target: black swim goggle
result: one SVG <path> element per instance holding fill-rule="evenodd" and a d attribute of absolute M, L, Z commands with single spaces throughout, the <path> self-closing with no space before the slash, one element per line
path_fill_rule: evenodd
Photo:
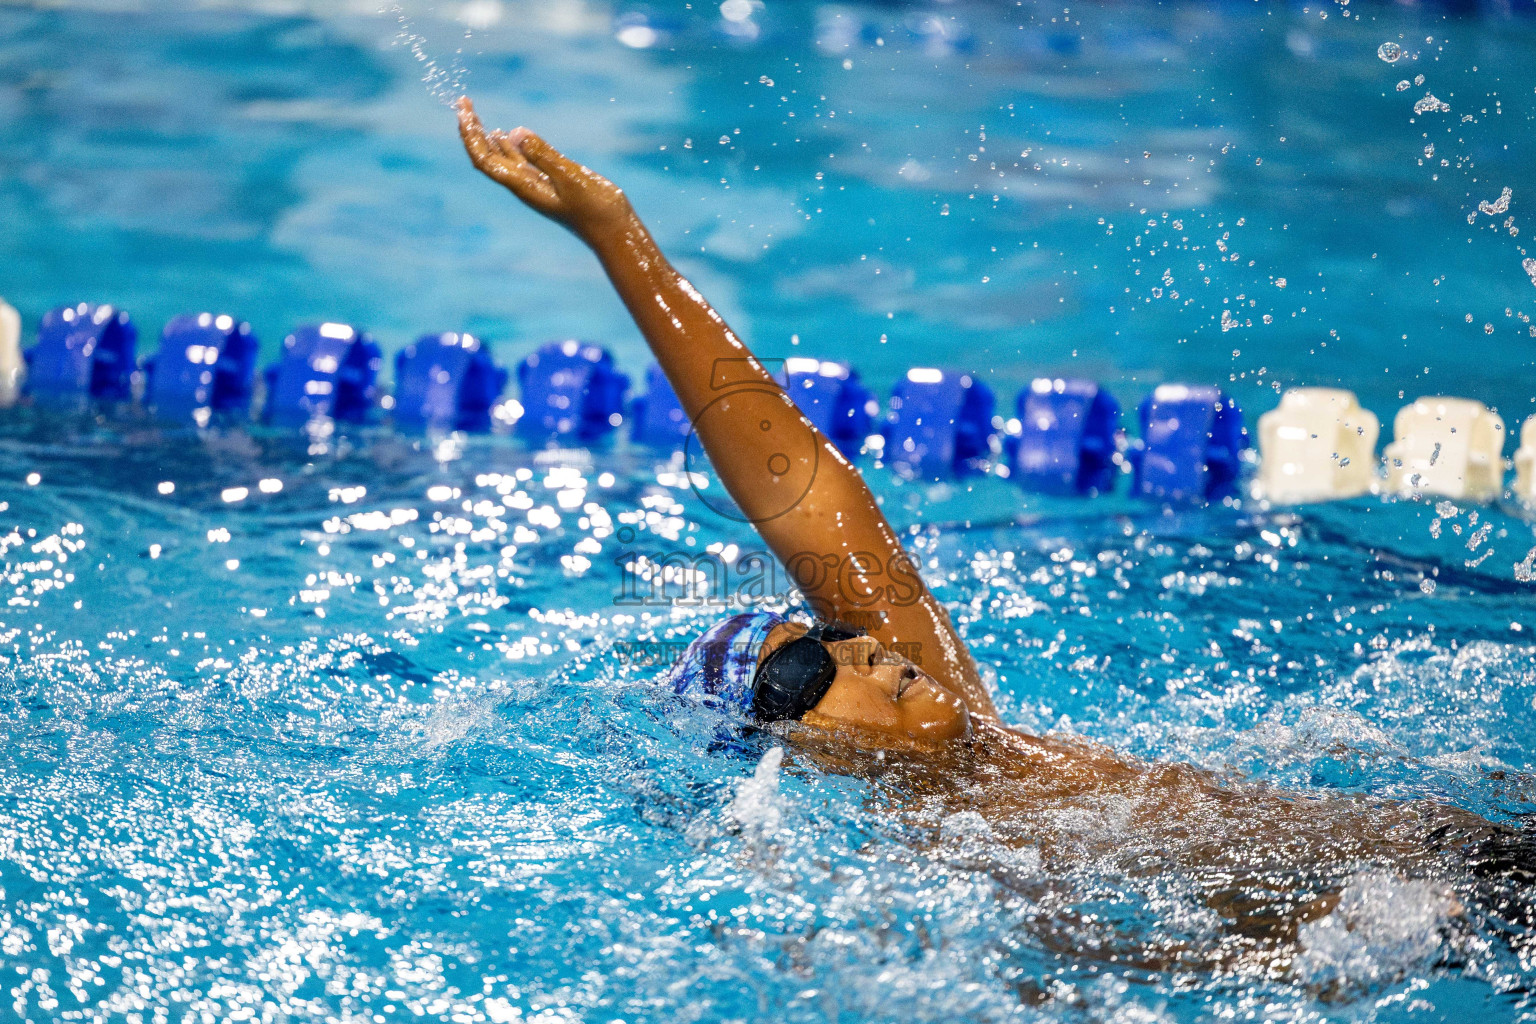
<path fill-rule="evenodd" d="M 753 714 L 761 721 L 798 720 L 824 697 L 836 673 L 837 663 L 823 642 L 845 641 L 868 634 L 864 630 L 834 622 L 817 624 L 802 635 L 779 647 L 764 661 L 755 674 L 753 690 Z"/>

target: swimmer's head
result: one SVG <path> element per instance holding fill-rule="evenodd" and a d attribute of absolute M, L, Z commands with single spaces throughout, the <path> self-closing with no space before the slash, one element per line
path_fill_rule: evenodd
<path fill-rule="evenodd" d="M 879 641 L 859 631 L 836 624 L 805 625 L 781 621 L 766 636 L 754 682 L 753 713 L 764 721 L 791 719 L 831 732 L 851 728 L 861 733 L 923 743 L 945 742 L 970 736 L 969 712 L 963 700 L 943 687 L 910 660 L 887 651 Z"/>
<path fill-rule="evenodd" d="M 946 690 L 909 660 L 892 654 L 872 637 L 836 624 L 803 625 L 767 612 L 734 615 L 716 624 L 691 645 L 665 678 L 675 692 L 738 708 L 761 722 L 796 720 L 830 732 L 849 727 L 862 733 L 920 742 L 944 742 L 970 735 L 969 710 L 960 698 Z"/>
<path fill-rule="evenodd" d="M 678 694 L 691 696 L 709 703 L 721 704 L 750 712 L 753 704 L 753 683 L 764 645 L 771 631 L 785 620 L 772 612 L 754 612 L 733 615 L 717 623 L 691 644 L 662 680 Z"/>

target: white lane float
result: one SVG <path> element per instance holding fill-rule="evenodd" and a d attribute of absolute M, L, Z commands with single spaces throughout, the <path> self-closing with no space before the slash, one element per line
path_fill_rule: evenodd
<path fill-rule="evenodd" d="M 1379 421 L 1373 413 L 1361 407 L 1355 394 L 1349 390 L 1320 387 L 1305 387 L 1286 390 L 1278 407 L 1260 416 L 1258 428 L 1262 456 L 1257 487 L 1261 496 L 1276 503 L 1299 503 L 1348 498 L 1368 493 L 1374 487 L 1375 447 L 1379 434 Z"/>
<path fill-rule="evenodd" d="M 1536 414 L 1526 419 L 1522 427 L 1519 446 L 1515 454 L 1514 461 L 1516 473 L 1515 492 L 1517 497 L 1528 502 L 1536 502 Z"/>
<path fill-rule="evenodd" d="M 1451 397 L 1422 397 L 1399 411 L 1394 420 L 1395 439 L 1384 452 L 1388 489 L 1398 493 L 1418 493 L 1439 495 L 1455 499 L 1492 500 L 1503 492 L 1505 426 L 1501 418 L 1480 401 Z"/>
<path fill-rule="evenodd" d="M 19 394 L 24 365 L 21 347 L 21 322 L 19 312 L 0 298 L 0 407 L 9 407 L 15 403 Z"/>

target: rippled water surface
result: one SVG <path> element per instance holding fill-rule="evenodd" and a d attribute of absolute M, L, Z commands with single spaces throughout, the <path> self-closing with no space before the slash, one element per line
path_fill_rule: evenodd
<path fill-rule="evenodd" d="M 535 457 L 502 438 L 426 453 L 384 436 L 355 453 L 306 458 L 286 439 L 89 438 L 60 447 L 21 430 L 0 447 L 0 472 L 17 481 L 4 510 L 8 600 L 0 707 L 8 741 L 0 762 L 0 929 L 8 1003 L 22 1019 L 322 1019 L 790 1019 L 1117 1018 L 1124 1012 L 1191 1020 L 1259 1011 L 1292 1020 L 1322 1011 L 1393 1019 L 1455 1019 L 1474 1006 L 1514 1018 L 1529 969 L 1498 935 L 1459 928 L 1437 889 L 1361 866 L 1340 910 L 1306 940 L 1305 960 L 1276 979 L 1123 967 L 1112 959 L 1173 936 L 1211 947 L 1231 934 L 1178 875 L 1139 881 L 1095 860 L 1061 875 L 940 795 L 896 813 L 880 786 L 824 770 L 793 747 L 777 772 L 770 738 L 719 745 L 730 723 L 656 691 L 652 668 L 624 658 L 624 641 L 693 635 L 708 611 L 627 602 L 626 564 L 745 540 L 642 454 Z M 911 538 L 984 663 L 995 667 L 1007 719 L 1027 729 L 1075 732 L 1145 757 L 1178 759 L 1302 791 L 1443 800 L 1507 822 L 1533 810 L 1531 598 L 1498 574 L 1462 569 L 1465 538 L 1429 540 L 1427 507 L 1370 503 L 1302 515 L 1214 512 L 1162 518 L 1126 504 L 1107 519 L 1066 505 L 1028 526 L 916 526 Z M 1050 810 L 1023 828 L 1133 848 L 1128 806 L 1089 799 Z M 1092 885 L 1080 910 L 1113 923 L 1119 955 L 1072 951 L 1105 940 L 1091 918 L 1043 925 L 1037 889 Z M 1532 542 L 1528 525 L 1484 508 L 1502 565 Z M 897 509 L 912 489 L 876 474 L 877 485 Z M 980 480 L 978 495 L 1001 504 L 1007 483 Z M 921 488 L 931 513 L 963 501 Z"/>
<path fill-rule="evenodd" d="M 717 553 L 734 565 L 756 549 L 745 528 L 708 510 L 672 467 L 620 442 L 591 453 L 534 452 L 506 437 L 421 442 L 380 431 L 316 442 L 228 428 L 194 436 L 115 415 L 94 423 L 20 409 L 0 423 L 0 724 L 0 1019 L 161 1021 L 1520 1020 L 1535 969 L 1518 938 L 1434 885 L 1367 862 L 1342 867 L 1336 911 L 1301 925 L 1285 967 L 1172 969 L 1153 950 L 1218 948 L 1234 935 L 1192 871 L 1139 875 L 1102 850 L 1157 854 L 1131 803 L 1085 798 L 1003 826 L 970 808 L 977 797 L 830 770 L 824 759 L 661 694 L 628 642 L 692 637 L 718 610 L 634 596 L 627 566 Z M 597 337 L 637 376 L 644 350 L 589 259 L 472 174 L 434 93 L 462 84 L 496 122 L 526 121 L 622 181 L 693 280 L 765 354 L 844 354 L 878 385 L 912 362 L 968 362 L 1006 397 L 1038 371 L 1099 375 L 1128 403 L 1159 379 L 1223 382 L 1255 414 L 1274 402 L 1272 383 L 1344 383 L 1387 420 L 1403 394 L 1458 391 L 1497 405 L 1513 427 L 1534 398 L 1521 200 L 1536 72 L 1528 25 L 1355 5 L 1300 9 L 749 5 L 692 9 L 476 2 L 459 8 L 0 6 L 0 291 L 30 319 L 63 300 L 120 301 L 152 333 L 183 308 L 226 309 L 252 319 L 270 354 L 289 325 L 322 316 L 370 325 L 389 350 L 427 329 L 475 329 L 506 364 L 550 336 Z M 1006 719 L 1301 795 L 1440 801 L 1515 827 L 1536 808 L 1536 618 L 1526 509 L 1370 499 L 1288 512 L 1243 506 L 1171 513 L 1113 497 L 1090 503 L 1027 500 L 1002 479 L 915 485 L 872 471 L 872 482 L 995 682 Z M 1081 838 L 1083 861 L 1065 866 L 1018 835 Z M 1452 110 L 1412 113 L 1428 91 Z M 1507 212 L 1476 213 L 1511 186 Z"/>

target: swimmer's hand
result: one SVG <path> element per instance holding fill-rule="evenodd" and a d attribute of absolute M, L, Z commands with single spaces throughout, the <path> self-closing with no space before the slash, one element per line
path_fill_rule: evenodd
<path fill-rule="evenodd" d="M 511 132 L 486 132 L 468 97 L 461 97 L 456 104 L 462 141 L 472 161 L 481 172 L 501 184 L 534 210 L 567 227 L 590 244 L 596 244 L 614 230 L 621 229 L 633 214 L 623 191 L 603 176 L 571 160 L 530 130 L 520 127 Z"/>

